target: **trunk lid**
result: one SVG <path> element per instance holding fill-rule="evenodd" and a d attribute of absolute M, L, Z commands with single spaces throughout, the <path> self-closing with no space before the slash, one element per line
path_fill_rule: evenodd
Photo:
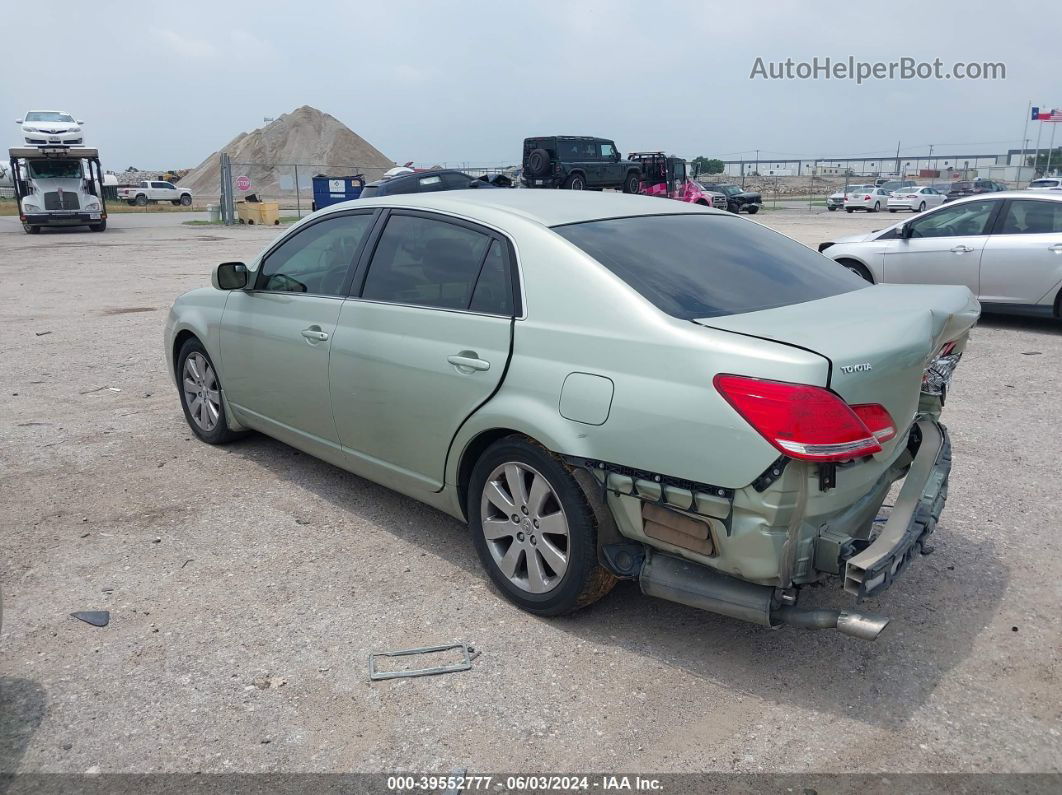
<path fill-rule="evenodd" d="M 878 285 L 830 297 L 773 309 L 693 321 L 707 327 L 775 341 L 814 352 L 831 362 L 827 386 L 850 404 L 880 403 L 889 411 L 896 425 L 898 442 L 902 440 L 918 409 L 922 378 L 927 366 L 944 344 L 955 340 L 957 352 L 963 350 L 969 331 L 979 318 L 980 306 L 967 287 L 949 286 Z"/>

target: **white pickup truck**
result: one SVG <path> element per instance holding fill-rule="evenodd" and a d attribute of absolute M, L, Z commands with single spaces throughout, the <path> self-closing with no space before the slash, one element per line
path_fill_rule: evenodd
<path fill-rule="evenodd" d="M 136 187 L 120 187 L 117 192 L 118 198 L 126 201 L 131 205 L 143 206 L 153 202 L 168 201 L 175 205 L 191 206 L 192 202 L 192 195 L 190 191 L 180 188 L 169 182 L 163 181 L 141 181 Z"/>

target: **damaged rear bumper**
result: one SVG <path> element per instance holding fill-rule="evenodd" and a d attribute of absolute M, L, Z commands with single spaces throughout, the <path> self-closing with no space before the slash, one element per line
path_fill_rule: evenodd
<path fill-rule="evenodd" d="M 924 541 L 935 529 L 946 500 L 948 480 L 952 461 L 950 440 L 943 425 L 931 420 L 922 420 L 915 425 L 920 440 L 918 448 L 890 515 L 876 539 L 862 551 L 848 559 L 845 566 L 844 590 L 860 598 L 878 594 L 886 589 L 916 554 L 928 552 Z"/>

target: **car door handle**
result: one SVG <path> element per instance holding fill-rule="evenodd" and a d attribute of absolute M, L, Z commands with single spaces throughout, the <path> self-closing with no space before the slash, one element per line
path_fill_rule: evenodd
<path fill-rule="evenodd" d="M 964 244 L 960 244 L 950 249 L 951 252 L 960 254 L 965 253 L 969 253 L 975 250 L 971 247 L 967 246 Z"/>
<path fill-rule="evenodd" d="M 461 353 L 448 356 L 446 360 L 460 371 L 467 373 L 474 371 L 486 371 L 491 367 L 489 362 L 478 358 L 478 354 L 473 351 L 462 351 Z"/>
<path fill-rule="evenodd" d="M 1049 246 L 1049 250 L 1057 254 L 1062 254 L 1062 243 L 1057 243 Z"/>
<path fill-rule="evenodd" d="M 321 330 L 320 326 L 312 326 L 301 331 L 302 336 L 312 343 L 315 342 L 319 342 L 328 340 L 329 334 Z"/>

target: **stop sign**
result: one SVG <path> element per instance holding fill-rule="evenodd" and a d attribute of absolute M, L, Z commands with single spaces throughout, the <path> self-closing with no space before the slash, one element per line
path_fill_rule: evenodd
<path fill-rule="evenodd" d="M 241 191 L 248 191 L 251 186 L 251 181 L 249 177 L 245 175 L 241 175 L 236 178 L 235 183 L 236 188 Z"/>

